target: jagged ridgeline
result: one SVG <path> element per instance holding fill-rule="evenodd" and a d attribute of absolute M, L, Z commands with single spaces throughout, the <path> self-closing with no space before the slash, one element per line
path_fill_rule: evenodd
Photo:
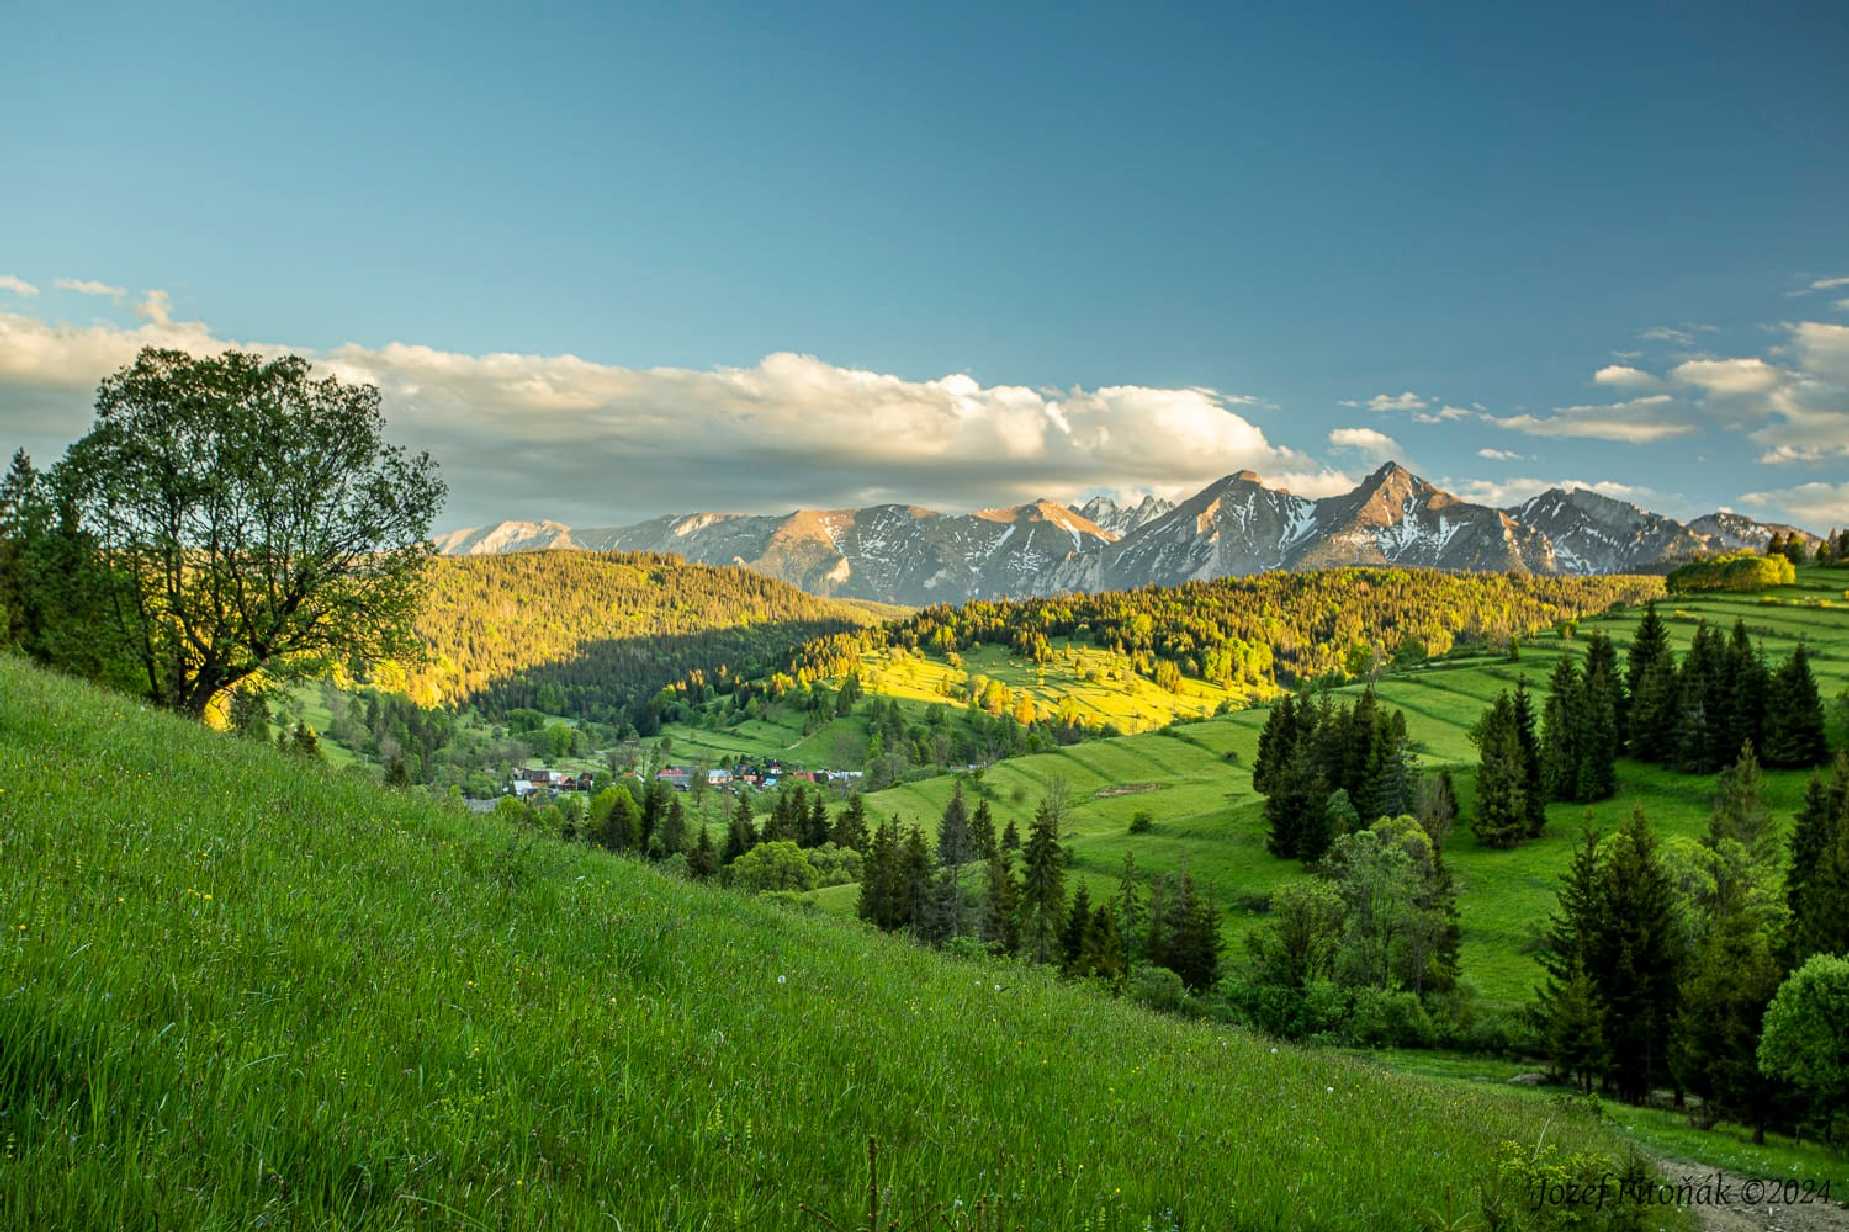
<path fill-rule="evenodd" d="M 1290 687 L 1305 679 L 1362 675 L 1381 665 L 1419 661 L 1463 645 L 1499 645 L 1567 621 L 1664 594 L 1661 577 L 1451 573 L 1426 569 L 1347 569 L 1261 575 L 1113 592 L 1008 600 L 974 600 L 956 608 L 934 605 L 895 622 L 830 633 L 803 646 L 774 683 L 790 688 L 854 671 L 864 653 L 898 645 L 922 653 L 963 651 L 978 643 L 1008 645 L 1017 654 L 1040 662 L 1052 654 L 1056 639 L 1084 641 L 1128 656 L 1138 671 L 1159 681 L 1174 672 L 1227 687 Z"/>
<path fill-rule="evenodd" d="M 519 707 L 603 721 L 633 719 L 666 684 L 756 677 L 787 661 L 793 649 L 817 639 L 842 635 L 903 609 L 818 597 L 741 567 L 694 565 L 667 554 L 607 552 L 535 552 L 502 556 L 437 559 L 431 563 L 427 595 L 415 627 L 430 656 L 423 666 L 384 668 L 377 683 L 404 690 L 423 705 L 469 702 L 494 715 Z"/>

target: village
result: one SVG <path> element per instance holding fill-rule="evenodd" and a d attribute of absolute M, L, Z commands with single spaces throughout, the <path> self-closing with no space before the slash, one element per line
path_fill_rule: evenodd
<path fill-rule="evenodd" d="M 773 758 L 760 762 L 741 761 L 732 766 L 707 768 L 668 764 L 652 770 L 653 780 L 675 791 L 688 792 L 703 789 L 732 793 L 749 788 L 768 792 L 788 783 L 823 784 L 849 791 L 863 776 L 862 770 L 802 769 Z M 588 771 L 576 773 L 567 770 L 525 766 L 514 769 L 505 794 L 534 803 L 565 793 L 591 793 L 597 788 L 599 776 Z M 634 766 L 617 775 L 617 779 L 643 784 L 652 776 L 645 766 Z"/>

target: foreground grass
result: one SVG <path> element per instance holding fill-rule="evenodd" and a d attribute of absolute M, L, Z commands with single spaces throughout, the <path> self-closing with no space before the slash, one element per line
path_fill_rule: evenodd
<path fill-rule="evenodd" d="M 813 1228 L 806 1203 L 848 1228 L 864 1205 L 866 1139 L 880 1140 L 891 1211 L 908 1221 L 997 1201 L 1010 1228 L 1407 1227 L 1453 1192 L 1468 1203 L 1500 1139 L 1616 1151 L 1616 1137 L 1502 1090 L 1467 1090 L 1156 1016 L 1016 966 L 960 963 L 853 927 L 671 880 L 637 864 L 557 845 L 179 722 L 0 657 L 0 1226 L 64 1228 L 423 1227 Z"/>

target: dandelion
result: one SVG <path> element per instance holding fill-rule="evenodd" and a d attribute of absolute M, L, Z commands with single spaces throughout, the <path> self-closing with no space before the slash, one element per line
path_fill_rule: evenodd
<path fill-rule="evenodd" d="M 780 973 L 777 978 L 777 982 L 779 985 L 783 985 L 787 983 L 787 977 Z"/>
<path fill-rule="evenodd" d="M 1327 1093 L 1334 1093 L 1336 1089 L 1332 1086 L 1328 1086 L 1326 1089 Z"/>

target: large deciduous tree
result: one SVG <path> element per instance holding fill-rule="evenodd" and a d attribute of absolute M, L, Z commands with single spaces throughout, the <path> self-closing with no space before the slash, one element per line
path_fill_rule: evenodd
<path fill-rule="evenodd" d="M 430 458 L 385 443 L 378 388 L 312 376 L 309 363 L 295 356 L 271 360 L 234 350 L 212 358 L 149 348 L 101 384 L 92 431 L 72 446 L 54 474 L 54 484 L 75 510 L 106 584 L 100 619 L 139 665 L 152 701 L 200 717 L 214 697 L 260 672 L 275 678 L 333 664 L 414 655 L 412 627 L 422 572 L 430 556 L 429 528 L 447 492 Z"/>

